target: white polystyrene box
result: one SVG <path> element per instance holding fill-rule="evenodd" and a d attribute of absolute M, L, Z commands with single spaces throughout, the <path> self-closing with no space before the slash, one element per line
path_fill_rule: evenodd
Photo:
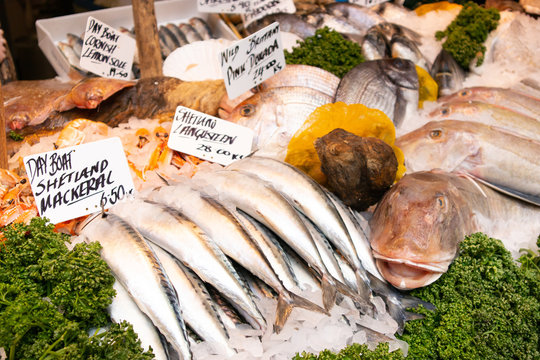
<path fill-rule="evenodd" d="M 36 26 L 39 46 L 58 75 L 67 80 L 71 67 L 68 62 L 57 46 L 60 41 L 67 42 L 67 32 L 79 35 L 84 33 L 88 16 L 92 16 L 117 29 L 121 26 L 131 29 L 134 25 L 132 6 L 122 6 L 52 18 L 36 20 Z M 186 22 L 192 17 L 197 16 L 207 21 L 216 36 L 228 39 L 236 39 L 235 35 L 227 25 L 221 20 L 217 14 L 197 12 L 197 1 L 189 0 L 170 0 L 166 1 L 158 1 L 154 3 L 157 26 L 164 25 L 170 22 L 177 24 L 182 22 Z"/>

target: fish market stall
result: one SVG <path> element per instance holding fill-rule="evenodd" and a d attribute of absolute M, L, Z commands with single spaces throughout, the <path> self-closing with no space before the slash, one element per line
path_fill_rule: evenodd
<path fill-rule="evenodd" d="M 9 170 L 0 170 L 2 197 L 0 221 L 4 235 L 0 255 L 0 296 L 0 358 L 113 358 L 115 350 L 132 359 L 326 359 L 343 349 L 342 355 L 384 359 L 509 358 L 538 358 L 538 237 L 540 233 L 540 71 L 538 59 L 540 20 L 522 11 L 481 8 L 475 4 L 434 3 L 409 9 L 388 1 L 368 8 L 349 3 L 296 2 L 296 13 L 272 13 L 243 25 L 242 16 L 201 12 L 185 1 L 156 2 L 157 29 L 163 61 L 163 76 L 138 78 L 135 53 L 131 80 L 90 76 L 73 57 L 88 15 L 130 34 L 129 7 L 41 21 L 37 26 L 44 50 L 60 78 L 3 85 Z M 227 83 L 241 72 L 229 74 L 219 65 L 238 53 L 225 51 L 262 29 L 268 39 L 279 33 L 286 66 L 248 91 L 232 97 Z M 82 148 L 117 138 L 131 186 L 100 192 L 101 201 L 95 210 L 48 224 L 37 216 L 61 203 L 75 203 L 112 178 L 105 175 L 117 154 L 103 155 L 85 168 L 60 174 Z M 229 161 L 232 149 L 224 146 L 212 157 L 202 154 L 217 144 L 233 144 L 243 134 L 249 132 L 248 152 Z M 453 22 L 459 16 L 467 24 L 474 17 L 480 39 L 463 40 L 464 31 Z M 40 153 L 59 158 L 54 172 L 39 168 Z M 196 151 L 172 146 L 180 133 L 183 141 L 203 139 Z M 459 54 L 463 41 L 475 51 Z M 34 306 L 38 319 L 22 316 Z M 270 29 L 277 20 L 280 32 Z"/>

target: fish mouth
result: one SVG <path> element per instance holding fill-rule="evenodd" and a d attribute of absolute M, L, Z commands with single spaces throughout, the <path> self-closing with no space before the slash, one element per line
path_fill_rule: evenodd
<path fill-rule="evenodd" d="M 447 264 L 437 263 L 420 263 L 408 260 L 388 258 L 380 254 L 375 254 L 376 265 L 382 276 L 391 284 L 395 287 L 402 290 L 409 290 L 429 285 L 435 281 L 447 270 L 448 266 Z"/>

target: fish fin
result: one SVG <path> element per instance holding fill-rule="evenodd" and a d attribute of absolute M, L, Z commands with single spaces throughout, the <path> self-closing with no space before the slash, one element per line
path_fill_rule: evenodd
<path fill-rule="evenodd" d="M 421 314 L 414 313 L 414 312 L 405 311 L 404 313 L 405 315 L 405 321 L 416 320 L 422 319 L 425 318 L 425 315 Z"/>
<path fill-rule="evenodd" d="M 356 306 L 362 313 L 367 314 L 374 314 L 374 305 L 370 302 L 371 296 L 371 291 L 361 294 L 356 292 L 338 280 L 333 278 L 331 283 L 334 288 L 342 294 L 347 296 L 352 299 Z M 369 298 L 366 301 L 366 296 Z M 325 305 L 326 308 L 326 302 Z"/>
<path fill-rule="evenodd" d="M 329 316 L 328 311 L 322 308 L 316 304 L 291 292 L 279 295 L 278 299 L 275 322 L 274 323 L 274 332 L 279 333 L 282 329 L 293 308 L 296 307 L 300 307 L 308 310 L 315 311 L 322 313 Z"/>
<path fill-rule="evenodd" d="M 499 192 L 521 200 L 540 207 L 540 196 L 529 194 L 524 193 L 515 189 L 502 185 L 488 181 L 470 174 L 466 174 L 471 177 L 475 180 Z"/>
<path fill-rule="evenodd" d="M 336 302 L 337 290 L 334 283 L 327 275 L 323 275 L 321 282 L 321 286 L 323 295 L 323 303 L 325 310 L 329 310 L 333 307 Z"/>
<path fill-rule="evenodd" d="M 358 269 L 355 273 L 356 281 L 358 289 L 357 291 L 358 295 L 362 301 L 359 303 L 369 311 L 369 308 L 371 308 L 371 312 L 373 312 L 373 307 L 371 303 L 372 294 L 372 290 L 370 286 L 370 280 L 365 277 Z"/>

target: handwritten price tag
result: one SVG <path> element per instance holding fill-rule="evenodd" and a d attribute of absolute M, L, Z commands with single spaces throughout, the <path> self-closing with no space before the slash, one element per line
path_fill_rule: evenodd
<path fill-rule="evenodd" d="M 178 106 L 176 112 L 168 142 L 169 148 L 220 164 L 227 165 L 246 156 L 251 152 L 253 141 L 253 131 L 243 126 L 205 114 L 182 106 Z"/>
<path fill-rule="evenodd" d="M 278 22 L 274 23 L 266 27 L 244 39 L 236 42 L 230 47 L 221 52 L 220 57 L 220 63 L 225 83 L 228 96 L 232 99 L 237 97 L 245 92 L 261 83 L 268 78 L 280 71 L 285 67 L 285 61 Z"/>
<path fill-rule="evenodd" d="M 103 208 L 109 208 L 125 196 L 134 192 L 134 186 L 120 138 L 111 138 L 103 140 L 43 153 L 31 155 L 24 158 L 24 163 L 36 201 L 40 216 L 49 218 L 52 223 L 57 223 L 93 213 Z"/>
<path fill-rule="evenodd" d="M 129 36 L 121 33 L 108 25 L 90 16 L 88 18 L 81 55 L 80 66 L 84 69 L 104 77 L 122 79 L 132 79 L 132 74 L 131 69 L 136 46 L 135 40 Z"/>
<path fill-rule="evenodd" d="M 251 6 L 249 10 L 245 12 L 242 16 L 243 23 L 245 27 L 246 27 L 253 22 L 267 15 L 275 13 L 296 13 L 296 8 L 293 0 L 252 0 Z"/>
<path fill-rule="evenodd" d="M 251 0 L 198 0 L 197 3 L 199 12 L 220 13 L 247 13 L 251 11 Z"/>

